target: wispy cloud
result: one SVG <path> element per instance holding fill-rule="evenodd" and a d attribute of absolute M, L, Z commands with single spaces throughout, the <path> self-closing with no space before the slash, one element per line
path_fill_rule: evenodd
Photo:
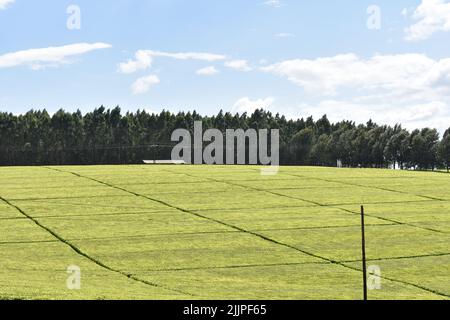
<path fill-rule="evenodd" d="M 111 44 L 101 43 L 95 43 L 91 44 L 87 43 L 79 43 L 63 46 L 24 50 L 0 55 L 0 68 L 11 68 L 25 65 L 35 70 L 50 66 L 56 67 L 70 62 L 69 58 L 87 53 L 95 50 L 111 48 Z"/>
<path fill-rule="evenodd" d="M 4 10 L 11 4 L 15 2 L 15 0 L 0 0 L 0 10 Z"/>
<path fill-rule="evenodd" d="M 360 103 L 356 100 L 348 99 L 350 100 L 325 100 L 321 101 L 316 104 L 302 104 L 295 110 L 290 111 L 294 117 L 300 117 L 306 114 L 311 115 L 316 119 L 326 114 L 331 121 L 336 122 L 350 119 L 358 123 L 365 123 L 370 119 L 378 123 L 394 125 L 400 123 L 406 128 L 413 129 L 430 126 L 438 129 L 442 133 L 449 128 L 450 116 L 450 112 L 448 107 L 443 101 L 433 101 L 411 104 L 402 104 L 395 101 L 376 101 Z"/>
<path fill-rule="evenodd" d="M 412 16 L 418 22 L 405 29 L 405 40 L 410 41 L 418 41 L 427 39 L 437 32 L 450 31 L 450 3 L 443 0 L 422 0 L 422 3 L 417 7 Z"/>
<path fill-rule="evenodd" d="M 280 38 L 291 38 L 295 37 L 295 34 L 291 33 L 279 33 L 275 34 L 275 37 Z"/>
<path fill-rule="evenodd" d="M 219 73 L 219 71 L 213 66 L 210 66 L 203 68 L 196 71 L 196 72 L 198 75 L 209 76 L 214 75 Z"/>
<path fill-rule="evenodd" d="M 225 66 L 239 71 L 243 71 L 245 72 L 250 71 L 253 69 L 248 65 L 248 61 L 246 60 L 233 60 L 225 62 Z"/>
<path fill-rule="evenodd" d="M 134 94 L 142 94 L 147 92 L 151 89 L 150 88 L 160 83 L 160 79 L 155 75 L 151 75 L 143 77 L 142 77 L 136 80 L 132 85 L 132 90 Z"/>
<path fill-rule="evenodd" d="M 283 6 L 284 4 L 280 1 L 282 0 L 266 0 L 268 1 L 264 1 L 263 4 L 270 7 L 278 8 Z"/>
<path fill-rule="evenodd" d="M 360 93 L 364 90 L 369 91 L 385 90 L 391 92 L 416 92 L 449 90 L 448 85 L 450 81 L 450 59 L 434 60 L 422 54 L 377 55 L 369 59 L 363 59 L 354 54 L 343 54 L 338 56 L 320 58 L 313 60 L 289 60 L 263 67 L 262 70 L 284 77 L 309 91 L 316 91 L 328 95 L 333 95 L 340 89 L 357 89 Z"/>
<path fill-rule="evenodd" d="M 259 99 L 253 100 L 248 97 L 244 97 L 237 100 L 233 107 L 232 112 L 235 113 L 237 112 L 240 113 L 246 112 L 250 114 L 251 113 L 260 108 L 268 110 L 273 104 L 275 100 L 273 97 L 268 97 L 264 99 Z"/>
<path fill-rule="evenodd" d="M 148 52 L 151 56 L 158 57 L 165 57 L 182 60 L 194 60 L 207 61 L 211 62 L 214 61 L 225 60 L 227 56 L 217 54 L 201 52 L 186 52 L 174 53 L 158 51 L 148 51 Z"/>
<path fill-rule="evenodd" d="M 155 57 L 162 57 L 175 59 L 180 60 L 194 60 L 211 62 L 223 60 L 226 60 L 226 56 L 218 54 L 209 53 L 201 52 L 183 52 L 175 53 L 159 51 L 149 50 L 140 50 L 135 53 L 135 58 L 127 61 L 128 62 L 119 63 L 118 67 L 118 71 L 122 73 L 128 74 L 133 73 L 140 70 L 144 70 L 150 68 Z"/>

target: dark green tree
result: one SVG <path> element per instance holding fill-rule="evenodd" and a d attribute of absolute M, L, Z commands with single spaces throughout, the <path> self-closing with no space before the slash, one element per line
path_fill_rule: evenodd
<path fill-rule="evenodd" d="M 439 145 L 439 157 L 444 165 L 447 171 L 448 172 L 449 172 L 450 164 L 450 128 L 444 135 L 443 139 L 442 140 Z"/>

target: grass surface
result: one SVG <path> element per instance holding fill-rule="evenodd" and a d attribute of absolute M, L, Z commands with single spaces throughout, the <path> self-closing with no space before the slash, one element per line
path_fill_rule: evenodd
<path fill-rule="evenodd" d="M 0 299 L 360 299 L 362 295 L 361 282 L 359 207 L 365 204 L 367 215 L 367 253 L 369 264 L 380 266 L 382 273 L 382 289 L 369 292 L 369 299 L 450 299 L 450 175 L 440 173 L 376 170 L 285 167 L 276 176 L 261 176 L 258 167 L 231 166 L 99 166 L 95 167 L 50 167 L 0 168 Z M 66 286 L 67 268 L 70 264 L 81 267 L 81 290 L 68 290 Z"/>

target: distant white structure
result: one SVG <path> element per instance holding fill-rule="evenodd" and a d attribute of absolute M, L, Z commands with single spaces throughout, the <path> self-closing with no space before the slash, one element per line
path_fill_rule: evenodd
<path fill-rule="evenodd" d="M 396 170 L 401 170 L 401 168 L 398 162 L 394 162 L 394 163 L 389 165 L 389 169 Z"/>
<path fill-rule="evenodd" d="M 182 160 L 143 160 L 144 164 L 149 164 L 156 165 L 154 164 L 172 165 L 182 165 L 186 164 L 186 162 Z"/>

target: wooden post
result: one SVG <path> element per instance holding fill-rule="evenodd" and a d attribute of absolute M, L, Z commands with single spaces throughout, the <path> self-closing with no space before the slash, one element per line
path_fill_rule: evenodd
<path fill-rule="evenodd" d="M 365 231 L 364 210 L 364 206 L 361 206 L 361 220 L 362 240 L 362 253 L 363 273 L 363 283 L 364 297 L 364 301 L 368 301 L 367 288 L 367 272 L 365 242 Z"/>

